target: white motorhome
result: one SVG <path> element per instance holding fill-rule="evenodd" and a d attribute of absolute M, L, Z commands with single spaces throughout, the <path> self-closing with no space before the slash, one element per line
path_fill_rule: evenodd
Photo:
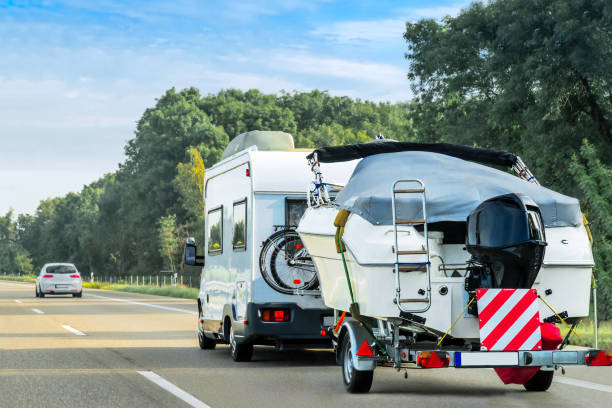
<path fill-rule="evenodd" d="M 226 148 L 222 160 L 206 170 L 204 194 L 206 216 L 205 229 L 204 256 L 198 256 L 194 241 L 189 238 L 185 251 L 185 263 L 189 265 L 203 265 L 198 305 L 198 333 L 200 348 L 213 349 L 218 342 L 230 343 L 231 355 L 237 361 L 250 361 L 254 345 L 274 345 L 280 348 L 331 345 L 329 337 L 320 331 L 333 321 L 333 311 L 324 305 L 319 292 L 316 272 L 306 250 L 294 229 L 307 206 L 306 193 L 311 183 L 311 170 L 306 161 L 307 152 L 294 149 L 292 136 L 286 133 L 253 131 L 237 136 Z M 325 165 L 326 179 L 336 184 L 345 185 L 356 162 Z"/>

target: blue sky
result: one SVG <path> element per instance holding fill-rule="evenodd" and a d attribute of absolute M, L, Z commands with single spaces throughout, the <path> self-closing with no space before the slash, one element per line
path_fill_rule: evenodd
<path fill-rule="evenodd" d="M 12 208 L 18 213 L 34 212 L 40 200 L 74 191 L 115 169 L 124 160 L 123 146 L 133 135 L 137 119 L 167 88 L 196 86 L 204 93 L 214 93 L 224 88 L 259 89 L 265 92 L 324 89 L 333 94 L 380 101 L 410 100 L 410 84 L 406 78 L 407 64 L 403 56 L 406 49 L 402 36 L 405 21 L 456 15 L 469 2 L 460 0 L 404 1 L 368 1 L 298 0 L 241 1 L 151 0 L 122 1 L 114 0 L 12 1 L 0 0 L 0 215 Z"/>

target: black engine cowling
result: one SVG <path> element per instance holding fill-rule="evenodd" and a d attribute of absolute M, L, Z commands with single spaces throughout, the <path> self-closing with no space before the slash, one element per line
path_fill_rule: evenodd
<path fill-rule="evenodd" d="M 504 288 L 529 288 L 533 285 L 543 260 L 546 245 L 544 224 L 539 208 L 535 202 L 525 195 L 507 194 L 492 198 L 483 202 L 469 214 L 467 221 L 467 227 L 466 248 L 472 256 L 471 262 L 473 270 L 466 278 L 466 288 L 470 286 Z M 480 282 L 470 282 L 469 279 L 478 279 Z"/>

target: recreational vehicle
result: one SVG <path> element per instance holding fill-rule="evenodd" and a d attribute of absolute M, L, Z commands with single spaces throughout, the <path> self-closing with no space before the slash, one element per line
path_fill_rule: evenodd
<path fill-rule="evenodd" d="M 309 188 L 311 170 L 306 161 L 307 151 L 295 150 L 292 135 L 281 132 L 253 131 L 237 136 L 226 148 L 221 161 L 206 170 L 204 185 L 205 215 L 205 241 L 203 245 L 203 256 L 198 256 L 194 240 L 188 239 L 185 249 L 185 264 L 203 266 L 198 303 L 198 332 L 199 344 L 202 349 L 214 349 L 217 343 L 229 343 L 232 357 L 235 361 L 249 361 L 255 345 L 271 345 L 281 348 L 331 345 L 330 337 L 321 334 L 322 328 L 331 323 L 333 311 L 325 306 L 321 298 L 314 266 L 295 229 L 306 207 L 306 192 Z M 345 184 L 355 165 L 354 161 L 324 166 L 329 181 L 340 185 Z"/>

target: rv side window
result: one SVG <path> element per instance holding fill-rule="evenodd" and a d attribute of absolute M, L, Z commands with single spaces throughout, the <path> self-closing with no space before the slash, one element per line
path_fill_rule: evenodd
<path fill-rule="evenodd" d="M 234 250 L 242 250 L 246 249 L 246 210 L 247 212 L 246 197 L 244 200 L 237 202 L 233 204 L 233 239 L 232 241 Z"/>
<path fill-rule="evenodd" d="M 215 209 L 208 212 L 208 253 L 210 254 L 221 253 L 223 249 L 223 229 L 222 225 L 223 215 L 223 206 Z"/>

